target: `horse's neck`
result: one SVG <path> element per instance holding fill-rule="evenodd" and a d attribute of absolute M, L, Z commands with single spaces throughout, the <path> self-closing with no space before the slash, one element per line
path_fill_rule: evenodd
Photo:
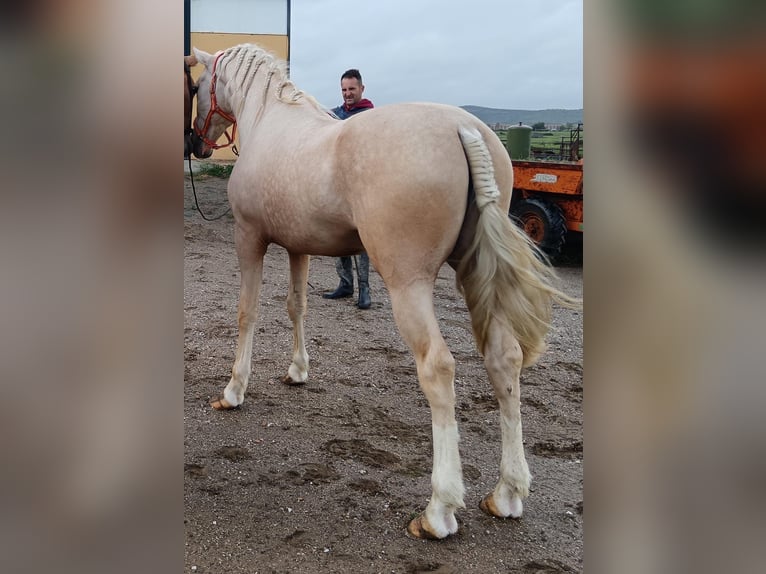
<path fill-rule="evenodd" d="M 271 97 L 272 83 L 276 74 L 270 73 L 267 64 L 264 69 L 258 69 L 255 75 L 239 79 L 235 77 L 225 78 L 227 95 L 231 109 L 238 122 L 241 131 L 243 124 L 251 124 L 246 118 L 251 115 L 258 116 L 258 109 L 268 104 Z"/>
<path fill-rule="evenodd" d="M 313 141 L 319 137 L 319 131 L 326 116 L 320 115 L 315 115 L 312 108 L 305 102 L 290 104 L 274 100 L 268 102 L 256 120 L 257 111 L 253 110 L 246 117 L 239 129 L 241 145 L 246 146 L 248 142 L 269 142 L 280 147 L 284 144 L 292 146 L 299 142 L 308 140 Z"/>
<path fill-rule="evenodd" d="M 294 132 L 294 125 L 313 124 L 309 116 L 324 118 L 326 114 L 313 104 L 313 100 L 301 94 L 293 84 L 283 77 L 284 71 L 269 59 L 249 51 L 238 50 L 222 60 L 219 76 L 224 83 L 229 106 L 237 121 L 237 126 L 242 144 L 251 137 L 250 133 L 268 124 L 284 122 L 284 128 Z M 301 121 L 295 121 L 296 116 L 301 116 Z"/>
<path fill-rule="evenodd" d="M 265 86 L 264 81 L 254 82 L 247 93 L 238 92 L 234 95 L 235 101 L 241 103 L 239 111 L 235 111 L 241 141 L 246 142 L 252 131 L 257 131 L 261 127 L 275 124 L 293 132 L 300 126 L 305 126 L 308 130 L 313 124 L 312 117 L 319 121 L 325 119 L 326 114 L 320 110 L 304 97 L 294 102 L 289 101 L 289 94 L 285 93 L 284 99 L 280 100 L 277 89 L 279 80 L 275 75 L 270 84 Z M 302 121 L 295 122 L 296 116 L 301 116 Z M 290 85 L 285 90 L 293 89 Z"/>

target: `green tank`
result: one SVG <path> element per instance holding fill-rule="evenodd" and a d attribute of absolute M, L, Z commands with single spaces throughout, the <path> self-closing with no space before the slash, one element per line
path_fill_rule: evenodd
<path fill-rule="evenodd" d="M 531 139 L 532 127 L 519 122 L 518 126 L 512 126 L 507 130 L 506 145 L 508 151 L 511 159 L 517 159 L 521 160 L 529 158 L 531 151 Z"/>

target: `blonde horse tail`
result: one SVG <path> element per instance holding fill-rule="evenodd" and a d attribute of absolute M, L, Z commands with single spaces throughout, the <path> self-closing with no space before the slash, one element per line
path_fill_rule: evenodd
<path fill-rule="evenodd" d="M 522 349 L 524 366 L 532 365 L 545 350 L 545 338 L 550 326 L 553 300 L 567 307 L 580 307 L 582 302 L 569 296 L 556 287 L 558 280 L 554 270 L 541 258 L 537 248 L 524 232 L 513 223 L 498 203 L 501 194 L 496 183 L 491 155 L 487 146 L 478 130 L 460 127 L 459 134 L 468 162 L 478 214 L 474 234 L 456 267 L 456 284 L 463 295 L 471 315 L 473 332 L 480 352 L 484 353 L 491 319 L 503 321 L 511 328 Z"/>

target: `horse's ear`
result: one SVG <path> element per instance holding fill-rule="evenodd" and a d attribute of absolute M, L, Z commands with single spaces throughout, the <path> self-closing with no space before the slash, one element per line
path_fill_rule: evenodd
<path fill-rule="evenodd" d="M 183 57 L 186 65 L 191 68 L 197 65 L 198 61 L 195 55 L 187 55 Z"/>
<path fill-rule="evenodd" d="M 211 54 L 208 53 L 193 47 L 193 52 L 196 59 L 200 63 L 208 67 L 212 57 Z"/>

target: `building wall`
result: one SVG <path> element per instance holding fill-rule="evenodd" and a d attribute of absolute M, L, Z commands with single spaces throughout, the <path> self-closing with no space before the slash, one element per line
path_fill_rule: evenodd
<path fill-rule="evenodd" d="M 191 31 L 212 32 L 223 32 L 249 34 L 267 34 L 288 35 L 288 20 L 289 2 L 285 0 L 191 0 Z"/>
<path fill-rule="evenodd" d="M 191 0 L 190 6 L 191 34 L 191 46 L 212 53 L 245 43 L 254 43 L 270 51 L 278 57 L 285 60 L 289 60 L 289 8 L 290 0 Z M 232 160 L 237 159 L 229 147 L 214 151 L 212 159 L 221 160 Z M 200 64 L 191 70 L 195 82 L 203 68 Z M 196 98 L 193 114 L 196 115 Z"/>

